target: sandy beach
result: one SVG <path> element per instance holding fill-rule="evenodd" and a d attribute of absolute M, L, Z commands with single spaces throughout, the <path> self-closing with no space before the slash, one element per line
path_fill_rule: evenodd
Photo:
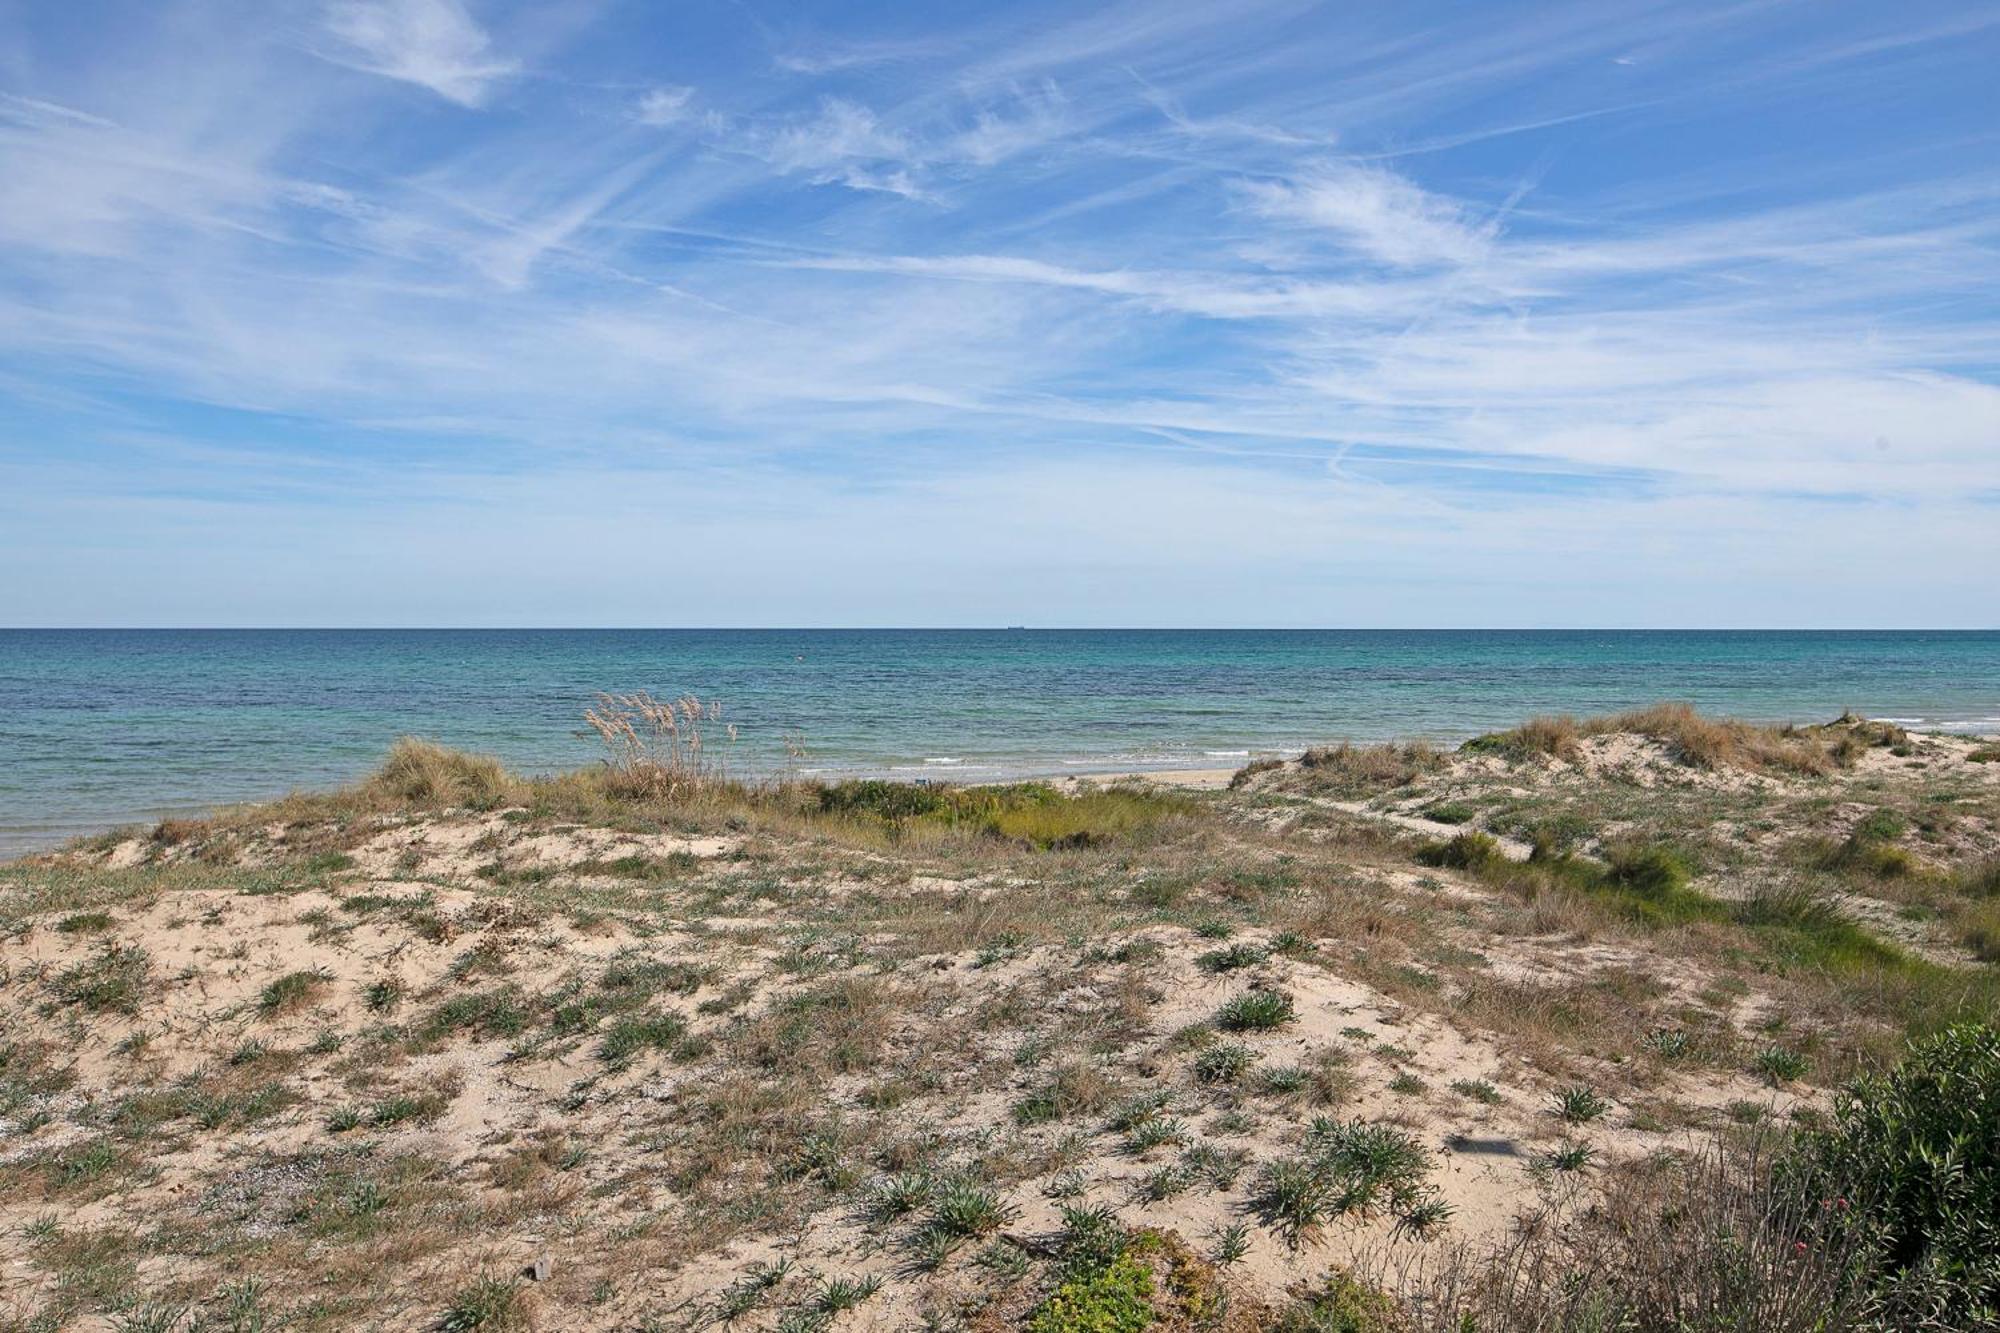
<path fill-rule="evenodd" d="M 1449 754 L 1418 746 L 1323 749 L 1281 764 L 1072 779 L 1030 801 L 1022 788 L 820 787 L 764 796 L 694 784 L 618 787 L 609 770 L 529 783 L 446 751 L 407 751 L 361 788 L 95 839 L 0 871 L 7 1118 L 0 1130 L 0 1309 L 72 1308 L 75 1328 L 114 1326 L 62 1294 L 88 1251 L 130 1291 L 216 1308 L 248 1276 L 259 1308 L 318 1326 L 416 1327 L 482 1292 L 540 1328 L 610 1329 L 782 1315 L 843 1292 L 843 1327 L 907 1329 L 955 1308 L 1008 1324 L 1037 1309 L 1088 1215 L 1135 1235 L 1165 1303 L 1227 1298 L 1226 1327 L 1264 1327 L 1336 1270 L 1397 1291 L 1521 1236 L 1590 1228 L 1591 1201 L 1661 1198 L 1660 1153 L 1711 1154 L 1746 1127 L 1820 1114 L 1849 1073 L 1889 1057 L 1941 996 L 1990 1005 L 1996 926 L 1976 884 L 2000 849 L 2000 767 L 1989 744 L 1856 721 L 1787 734 L 1667 714 L 1639 728 L 1526 729 Z M 1367 1133 L 1405 1155 L 1394 1186 L 1365 1206 L 1316 1204 L 1284 1184 L 1330 1136 Z M 1750 906 L 1804 884 L 1815 902 L 1811 934 Z M 1811 968 L 1762 962 L 1824 944 L 1829 919 L 1848 941 Z"/>

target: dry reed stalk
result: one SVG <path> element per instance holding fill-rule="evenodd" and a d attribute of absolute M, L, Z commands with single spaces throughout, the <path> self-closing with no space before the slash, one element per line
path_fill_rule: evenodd
<path fill-rule="evenodd" d="M 725 780 L 725 758 L 711 747 L 711 736 L 719 730 L 721 740 L 734 745 L 738 735 L 734 724 L 723 725 L 720 701 L 704 702 L 692 693 L 662 701 L 643 691 L 630 694 L 598 694 L 596 706 L 585 710 L 584 720 L 599 736 L 610 753 L 607 763 L 613 774 L 615 788 L 623 794 L 642 797 L 673 797 Z"/>

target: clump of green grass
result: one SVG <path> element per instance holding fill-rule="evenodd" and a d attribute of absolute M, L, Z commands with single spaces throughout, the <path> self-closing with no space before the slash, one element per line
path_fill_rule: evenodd
<path fill-rule="evenodd" d="M 600 1043 L 598 1052 L 600 1059 L 611 1066 L 622 1066 L 643 1050 L 673 1050 L 687 1033 L 687 1022 L 678 1015 L 670 1013 L 648 1013 L 620 1018 L 607 1029 Z"/>
<path fill-rule="evenodd" d="M 1553 1170 L 1565 1172 L 1579 1171 L 1591 1165 L 1596 1157 L 1595 1150 L 1586 1144 L 1566 1142 L 1547 1153 L 1543 1159 L 1544 1163 Z"/>
<path fill-rule="evenodd" d="M 990 1234 L 1005 1226 L 1015 1214 L 1015 1210 L 1003 1201 L 994 1189 L 974 1182 L 960 1179 L 946 1182 L 933 1191 L 930 1202 L 929 1226 L 954 1237 L 972 1237 Z"/>
<path fill-rule="evenodd" d="M 1235 1083 L 1259 1058 L 1259 1054 L 1241 1043 L 1220 1043 L 1204 1050 L 1197 1056 L 1191 1067 L 1196 1081 L 1212 1084 Z"/>
<path fill-rule="evenodd" d="M 1384 1208 L 1401 1222 L 1413 1219 L 1415 1228 L 1425 1231 L 1443 1223 L 1451 1212 L 1426 1180 L 1430 1170 L 1429 1156 L 1414 1138 L 1390 1126 L 1370 1125 L 1358 1120 L 1343 1123 L 1323 1117 L 1313 1120 L 1299 1153 L 1266 1164 L 1253 1191 L 1252 1204 L 1296 1247 L 1330 1220 L 1352 1213 L 1366 1216 Z"/>
<path fill-rule="evenodd" d="M 58 1001 L 94 1012 L 136 1013 L 149 980 L 151 959 L 144 949 L 106 941 L 97 952 L 60 973 L 49 984 L 49 989 Z"/>
<path fill-rule="evenodd" d="M 1659 904 L 1668 904 L 1687 887 L 1691 875 L 1686 862 L 1674 850 L 1659 845 L 1620 843 L 1606 848 L 1605 857 L 1607 868 L 1604 881 L 1615 888 L 1639 895 Z"/>
<path fill-rule="evenodd" d="M 1592 1122 L 1602 1117 L 1610 1108 L 1609 1103 L 1592 1089 L 1583 1085 L 1570 1085 L 1561 1089 L 1555 1094 L 1553 1108 L 1555 1114 L 1566 1123 L 1579 1124 Z"/>
<path fill-rule="evenodd" d="M 1481 1079 L 1469 1080 L 1460 1079 L 1452 1082 L 1451 1089 L 1460 1095 L 1477 1102 L 1488 1105 L 1497 1104 L 1501 1099 L 1499 1091 L 1495 1085 L 1489 1081 Z"/>
<path fill-rule="evenodd" d="M 260 1013 L 268 1017 L 291 1011 L 303 1005 L 325 985 L 328 979 L 326 974 L 316 969 L 294 971 L 281 976 L 268 983 L 260 994 L 258 1005 Z"/>
<path fill-rule="evenodd" d="M 523 1317 L 518 1286 L 513 1281 L 483 1275 L 454 1295 L 436 1323 L 439 1333 L 470 1333 L 474 1330 L 515 1328 L 521 1324 Z"/>
<path fill-rule="evenodd" d="M 56 928 L 60 933 L 69 934 L 96 933 L 110 929 L 113 924 L 113 918 L 109 913 L 101 911 L 90 911 L 76 913 L 66 916 L 57 923 Z"/>
<path fill-rule="evenodd" d="M 1773 1044 L 1759 1052 L 1752 1063 L 1755 1070 L 1775 1085 L 1795 1081 L 1803 1077 L 1811 1064 L 1806 1054 Z"/>
<path fill-rule="evenodd" d="M 405 984 L 398 977 L 383 977 L 370 982 L 363 990 L 364 1003 L 371 1012 L 386 1013 L 395 1010 L 400 1004 L 406 992 Z"/>
<path fill-rule="evenodd" d="M 1227 1031 L 1247 1031 L 1268 1030 L 1291 1023 L 1296 1018 L 1296 1007 L 1290 995 L 1282 991 L 1257 988 L 1233 997 L 1218 1010 L 1216 1024 Z"/>
<path fill-rule="evenodd" d="M 453 996 L 437 1006 L 419 1030 L 434 1038 L 453 1032 L 470 1032 L 485 1038 L 513 1037 L 520 1034 L 528 1026 L 530 1015 L 518 990 L 510 985 Z"/>
<path fill-rule="evenodd" d="M 926 787 L 864 779 L 820 788 L 815 799 L 818 814 L 871 822 L 899 835 L 930 829 L 956 829 L 1045 851 L 1075 850 L 1140 837 L 1196 809 L 1187 796 L 1132 786 L 1095 787 L 1068 793 L 1042 782 L 978 788 Z"/>
<path fill-rule="evenodd" d="M 1207 951 L 1197 957 L 1196 963 L 1202 970 L 1218 974 L 1259 965 L 1268 960 L 1270 951 L 1257 945 L 1246 943 L 1239 943 Z"/>
<path fill-rule="evenodd" d="M 1976 958 L 1985 963 L 2000 963 L 2000 901 L 1987 900 L 1962 910 L 1956 918 L 1956 926 L 1960 940 Z"/>
<path fill-rule="evenodd" d="M 906 1171 L 880 1178 L 868 1192 L 868 1206 L 871 1213 L 880 1220 L 892 1220 L 910 1214 L 929 1201 L 934 1185 L 933 1179 L 927 1172 Z"/>
<path fill-rule="evenodd" d="M 1462 869 L 1477 872 L 1505 866 L 1508 860 L 1498 841 L 1485 832 L 1467 831 L 1456 835 L 1444 842 L 1428 843 L 1418 848 L 1415 859 L 1421 864 L 1442 868 Z"/>
<path fill-rule="evenodd" d="M 1694 1036 L 1685 1030 L 1669 1028 L 1655 1028 L 1643 1038 L 1641 1043 L 1645 1050 L 1663 1060 L 1676 1061 L 1688 1058 L 1695 1050 Z"/>

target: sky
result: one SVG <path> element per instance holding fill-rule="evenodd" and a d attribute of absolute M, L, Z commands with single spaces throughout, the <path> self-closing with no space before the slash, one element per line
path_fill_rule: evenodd
<path fill-rule="evenodd" d="M 0 0 L 0 625 L 2000 626 L 2000 4 L 1878 0 L 1005 3 L 533 0 Z"/>

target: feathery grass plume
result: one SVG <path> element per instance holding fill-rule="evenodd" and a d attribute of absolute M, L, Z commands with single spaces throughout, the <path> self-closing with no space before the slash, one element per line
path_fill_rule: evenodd
<path fill-rule="evenodd" d="M 704 702 L 692 693 L 662 701 L 643 691 L 629 694 L 598 694 L 596 705 L 583 713 L 586 723 L 598 734 L 609 752 L 607 762 L 617 794 L 640 798 L 674 797 L 726 778 L 724 756 L 714 751 L 716 740 L 732 745 L 738 737 L 734 724 L 722 724 L 722 704 L 713 700 Z"/>

